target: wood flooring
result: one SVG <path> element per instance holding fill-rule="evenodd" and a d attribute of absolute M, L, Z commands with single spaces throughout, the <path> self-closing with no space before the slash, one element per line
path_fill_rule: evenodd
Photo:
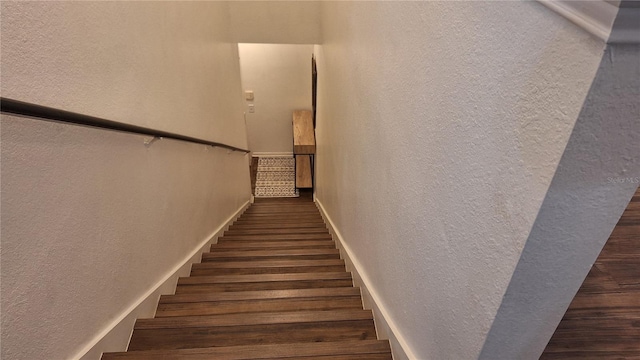
<path fill-rule="evenodd" d="M 351 274 L 345 271 L 345 265 L 309 193 L 303 193 L 300 198 L 258 199 L 224 234 L 208 253 L 203 254 L 201 263 L 192 265 L 191 276 L 179 279 L 174 295 L 161 296 L 155 318 L 137 320 L 127 353 L 105 353 L 102 358 L 106 360 L 121 359 L 306 359 L 332 360 L 337 359 L 388 360 L 392 358 L 388 341 L 377 340 L 372 311 L 363 309 L 359 288 L 354 288 Z"/>
<path fill-rule="evenodd" d="M 640 187 L 634 195 L 584 282 L 568 309 L 541 357 L 546 360 L 559 359 L 629 359 L 640 360 Z"/>

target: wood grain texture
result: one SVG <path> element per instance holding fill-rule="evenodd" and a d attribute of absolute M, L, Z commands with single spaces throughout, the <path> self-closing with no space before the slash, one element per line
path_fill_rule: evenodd
<path fill-rule="evenodd" d="M 202 262 L 192 266 L 190 277 L 179 278 L 175 295 L 164 295 L 160 299 L 156 315 L 153 319 L 139 319 L 136 323 L 128 352 L 103 354 L 103 359 L 315 359 L 335 360 L 339 359 L 386 360 L 392 359 L 388 341 L 377 340 L 371 310 L 363 310 L 360 289 L 353 287 L 352 275 L 344 270 L 346 265 L 312 201 L 311 193 L 301 191 L 301 197 L 296 199 L 258 199 L 202 257 Z"/>
<path fill-rule="evenodd" d="M 303 110 L 295 110 L 293 113 L 293 132 L 294 146 L 293 150 L 294 154 L 315 154 L 315 136 L 311 111 Z"/>
<path fill-rule="evenodd" d="M 351 287 L 340 287 L 338 288 L 316 289 L 275 290 L 267 291 L 252 291 L 238 292 L 216 293 L 193 295 L 189 294 L 181 295 L 162 295 L 159 304 L 196 302 L 213 302 L 220 301 L 243 300 L 276 299 L 314 298 L 327 297 L 354 296 L 360 296 L 359 288 Z"/>
<path fill-rule="evenodd" d="M 114 360 L 120 359 L 154 360 L 160 358 L 164 360 L 175 360 L 188 358 L 194 360 L 207 360 L 211 359 L 232 360 L 291 358 L 316 358 L 326 356 L 343 356 L 339 359 L 344 359 L 348 356 L 356 355 L 363 356 L 375 356 L 388 354 L 390 350 L 388 342 L 375 340 L 354 341 L 303 343 L 293 343 L 274 345 L 240 346 L 236 347 L 215 347 L 179 350 L 163 351 L 152 350 L 129 353 L 116 353 L 103 358 Z M 364 359 L 375 359 L 372 357 L 365 357 Z M 382 358 L 389 359 L 387 356 Z"/>
<path fill-rule="evenodd" d="M 191 276 L 224 275 L 272 274 L 308 273 L 329 272 L 336 272 L 345 271 L 345 265 L 344 260 L 339 260 L 334 259 L 330 260 L 289 260 L 267 261 L 254 261 L 248 262 L 244 261 L 236 262 L 228 262 L 218 263 L 212 262 L 196 264 L 192 267 Z"/>
<path fill-rule="evenodd" d="M 569 307 L 548 344 L 541 358 L 546 360 L 557 359 L 640 359 L 640 188 L 631 200 L 581 287 Z"/>
<path fill-rule="evenodd" d="M 338 249 L 276 249 L 272 248 L 267 250 L 254 250 L 244 249 L 240 251 L 232 251 L 208 253 L 203 254 L 202 262 L 225 261 L 238 261 L 245 260 L 249 261 L 260 260 L 314 260 L 339 259 L 340 255 Z"/>
<path fill-rule="evenodd" d="M 315 310 L 358 309 L 362 307 L 362 304 L 359 295 L 347 297 L 329 297 L 309 298 L 287 299 L 267 299 L 236 301 L 200 302 L 194 303 L 164 304 L 159 304 L 155 317 L 160 317 L 231 314 L 236 313 L 277 312 L 286 311 L 292 309 L 299 311 L 304 310 Z"/>
<path fill-rule="evenodd" d="M 335 242 L 331 240 L 311 240 L 303 241 L 295 240 L 293 241 L 273 241 L 267 242 L 257 241 L 253 242 L 249 241 L 237 242 L 229 242 L 214 244 L 210 247 L 211 251 L 222 252 L 228 251 L 249 250 L 280 249 L 321 249 L 319 248 L 328 249 L 335 249 Z"/>
<path fill-rule="evenodd" d="M 133 350 L 172 349 L 179 349 L 218 346 L 238 346 L 252 344 L 281 344 L 295 342 L 313 342 L 376 339 L 373 320 L 350 320 L 346 321 L 323 321 L 234 326 L 210 326 L 183 328 L 135 329 L 128 349 Z"/>
<path fill-rule="evenodd" d="M 295 184 L 296 188 L 312 188 L 313 186 L 312 168 L 310 155 L 296 155 L 295 158 Z"/>

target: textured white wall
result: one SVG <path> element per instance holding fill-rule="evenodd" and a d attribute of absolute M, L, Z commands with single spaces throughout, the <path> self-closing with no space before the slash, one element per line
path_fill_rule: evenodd
<path fill-rule="evenodd" d="M 264 43 L 287 44 L 313 44 L 321 42 L 320 1 L 229 1 L 230 30 L 233 41 L 240 43 Z"/>
<path fill-rule="evenodd" d="M 222 142 L 246 148 L 246 138 L 240 96 L 239 71 L 237 45 L 229 42 L 227 4 L 214 2 L 2 2 L 2 96 L 66 110 Z"/>
<path fill-rule="evenodd" d="M 317 198 L 327 211 L 369 279 L 373 281 L 375 293 L 417 359 L 474 359 L 478 357 L 600 61 L 605 45 L 536 2 L 374 2 L 360 3 L 326 2 L 322 6 L 323 44 L 318 47 L 319 69 L 319 101 L 317 132 Z"/>
<path fill-rule="evenodd" d="M 254 101 L 246 101 L 245 105 L 252 103 L 255 107 L 255 113 L 246 113 L 247 130 L 249 139 L 249 149 L 253 152 L 292 152 L 292 111 L 298 109 L 311 109 L 311 58 L 313 51 L 313 45 L 255 44 L 239 44 L 240 64 L 243 90 L 254 90 Z"/>
<path fill-rule="evenodd" d="M 140 136 L 2 115 L 2 186 L 1 251 L 2 273 L 2 359 L 64 359 L 79 355 L 113 323 L 188 256 L 251 197 L 246 154 L 170 140 L 159 140 L 147 147 Z M 225 3 L 203 2 L 2 2 L 2 96 L 128 123 L 156 128 L 246 147 L 237 46 L 228 42 L 228 10 Z"/>
<path fill-rule="evenodd" d="M 250 187 L 246 154 L 172 140 L 159 140 L 146 147 L 142 136 L 2 115 L 2 187 L 1 250 L 2 272 L 2 359 L 64 359 L 72 357 L 175 266 L 250 198 Z"/>

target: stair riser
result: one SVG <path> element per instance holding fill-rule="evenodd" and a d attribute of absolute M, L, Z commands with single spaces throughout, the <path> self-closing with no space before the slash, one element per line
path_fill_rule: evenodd
<path fill-rule="evenodd" d="M 277 249 L 288 250 L 323 249 L 335 249 L 335 245 L 333 242 L 329 242 L 324 245 L 296 245 L 295 243 L 287 244 L 277 244 L 271 245 L 270 243 L 246 244 L 247 245 L 235 243 L 231 244 L 227 243 L 220 246 L 220 244 L 211 245 L 210 251 L 219 253 L 240 251 L 265 250 Z"/>
<path fill-rule="evenodd" d="M 314 215 L 319 216 L 319 210 L 316 208 L 303 208 L 293 209 L 288 206 L 282 206 L 272 210 L 266 209 L 250 208 L 245 211 L 241 216 L 256 215 L 278 215 L 282 214 L 303 215 Z"/>
<path fill-rule="evenodd" d="M 329 234 L 328 230 L 325 228 L 286 228 L 284 229 L 275 229 L 237 230 L 229 230 L 224 232 L 224 235 L 257 235 L 280 234 L 316 234 L 320 233 Z"/>
<path fill-rule="evenodd" d="M 329 234 L 283 234 L 281 235 L 225 235 L 218 240 L 221 241 L 271 241 L 294 240 L 333 240 Z"/>
<path fill-rule="evenodd" d="M 218 269 L 227 268 L 231 269 L 248 268 L 268 268 L 291 267 L 295 267 L 302 266 L 306 267 L 323 266 L 332 266 L 339 265 L 344 266 L 344 261 L 339 259 L 331 259 L 325 260 L 289 260 L 267 261 L 262 260 L 254 261 L 244 261 L 236 262 L 232 261 L 224 262 L 208 262 L 193 264 L 192 270 L 201 269 Z M 299 281 L 303 279 L 295 279 Z M 339 271 L 343 273 L 345 271 Z"/>
<path fill-rule="evenodd" d="M 271 256 L 254 256 L 240 257 L 242 256 L 234 257 L 204 257 L 203 255 L 202 261 L 203 263 L 214 262 L 225 262 L 248 261 L 269 261 L 292 260 L 323 260 L 340 259 L 339 254 L 327 254 L 325 255 L 293 255 Z"/>
<path fill-rule="evenodd" d="M 182 303 L 172 304 L 159 304 L 156 314 L 156 318 L 163 317 L 188 316 L 213 315 L 223 314 L 286 311 L 294 309 L 297 311 L 306 310 L 324 310 L 347 309 L 362 309 L 362 304 L 359 296 L 353 296 L 349 297 L 334 297 L 312 298 L 288 299 L 254 300 L 221 302 Z"/>
<path fill-rule="evenodd" d="M 266 214 L 251 214 L 243 215 L 239 221 L 266 221 L 268 220 L 289 222 L 293 221 L 300 222 L 311 222 L 318 221 L 322 219 L 319 214 L 283 214 Z"/>
<path fill-rule="evenodd" d="M 286 290 L 264 291 L 248 292 L 222 293 L 199 295 L 163 295 L 160 299 L 160 304 L 192 303 L 201 302 L 216 302 L 235 301 L 258 300 L 287 299 L 315 298 L 328 297 L 341 297 L 360 296 L 360 292 L 358 288 L 350 287 L 342 287 L 338 288 L 305 289 L 293 290 Z"/>
<path fill-rule="evenodd" d="M 179 328 L 146 330 L 136 329 L 133 334 L 128 351 L 156 349 L 175 349 L 196 348 L 205 346 L 235 346 L 251 344 L 269 344 L 303 342 L 336 341 L 376 339 L 375 329 L 372 320 L 358 320 L 354 321 L 344 321 L 304 323 L 245 326 L 208 327 L 200 328 Z"/>
<path fill-rule="evenodd" d="M 222 292 L 237 291 L 275 290 L 294 289 L 319 288 L 338 287 L 353 286 L 352 281 L 348 279 L 339 279 L 335 280 L 324 280 L 302 281 L 295 281 L 250 283 L 236 283 L 214 284 L 186 285 L 177 285 L 176 294 L 197 293 L 205 293 L 218 291 Z"/>
<path fill-rule="evenodd" d="M 239 275 L 262 274 L 285 274 L 302 273 L 335 272 L 345 271 L 345 265 L 337 265 L 335 266 L 314 266 L 306 267 L 302 266 L 294 267 L 259 268 L 235 268 L 231 269 L 227 268 L 209 269 L 193 269 L 191 272 L 191 276 L 205 276 L 228 275 Z"/>
<path fill-rule="evenodd" d="M 292 223 L 270 224 L 255 225 L 245 224 L 236 224 L 229 226 L 229 230 L 244 230 L 267 229 L 285 229 L 308 228 L 321 228 L 326 229 L 326 227 L 323 223 L 315 222 L 317 223 L 310 222 L 312 223 Z"/>
<path fill-rule="evenodd" d="M 331 245 L 335 248 L 335 242 L 332 240 L 324 239 L 316 240 L 318 239 L 302 240 L 291 240 L 271 241 L 266 243 L 262 240 L 254 240 L 253 242 L 247 241 L 240 243 L 235 243 L 226 241 L 221 237 L 218 242 L 211 246 L 224 247 L 231 247 L 235 246 L 242 247 L 247 247 L 254 246 L 258 245 L 271 247 L 297 245 L 295 246 Z"/>
<path fill-rule="evenodd" d="M 322 217 L 312 217 L 304 219 L 297 218 L 293 217 L 283 217 L 271 218 L 261 217 L 251 219 L 245 218 L 241 218 L 235 221 L 232 225 L 250 225 L 254 226 L 266 224 L 273 225 L 293 225 L 306 226 L 310 224 L 313 225 L 322 225 L 326 226 L 321 218 Z"/>
<path fill-rule="evenodd" d="M 319 355 L 296 357 L 286 356 L 286 360 L 362 360 L 393 360 L 390 352 L 384 353 L 355 354 L 343 355 L 329 355 L 325 356 Z M 237 354 L 231 357 L 221 357 L 202 354 L 185 356 L 181 354 L 163 354 L 159 359 L 166 360 L 182 360 L 186 359 L 193 360 L 255 360 L 256 356 L 244 356 Z M 101 360 L 158 360 L 159 358 L 157 353 L 150 354 L 135 352 L 137 353 L 105 353 Z M 264 359 L 282 360 L 285 358 L 279 357 L 261 358 Z M 562 360 L 572 360 L 564 358 Z M 581 357 L 575 359 L 584 359 Z"/>

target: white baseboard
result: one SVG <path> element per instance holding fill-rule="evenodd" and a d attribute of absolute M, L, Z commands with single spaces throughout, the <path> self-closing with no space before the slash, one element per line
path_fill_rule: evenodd
<path fill-rule="evenodd" d="M 256 152 L 252 153 L 253 158 L 254 157 L 293 157 L 293 152 Z"/>
<path fill-rule="evenodd" d="M 363 300 L 364 309 L 372 309 L 377 334 L 379 339 L 387 339 L 390 343 L 394 360 L 418 359 L 408 344 L 383 304 L 373 284 L 355 255 L 344 240 L 320 201 L 314 197 L 317 206 L 330 232 L 336 241 L 342 257 L 345 261 L 347 270 L 351 272 L 354 280 L 354 285 L 360 287 Z"/>
<path fill-rule="evenodd" d="M 200 261 L 203 253 L 209 251 L 210 245 L 216 243 L 218 239 L 228 227 L 232 223 L 245 211 L 252 201 L 250 200 L 243 205 L 177 265 L 173 269 L 169 270 L 163 278 L 155 284 L 133 304 L 123 312 L 81 350 L 72 359 L 91 360 L 99 360 L 104 352 L 111 352 L 126 351 L 131 337 L 136 319 L 141 318 L 152 318 L 155 314 L 158 302 L 160 296 L 174 293 L 178 278 L 189 275 L 192 264 Z"/>

